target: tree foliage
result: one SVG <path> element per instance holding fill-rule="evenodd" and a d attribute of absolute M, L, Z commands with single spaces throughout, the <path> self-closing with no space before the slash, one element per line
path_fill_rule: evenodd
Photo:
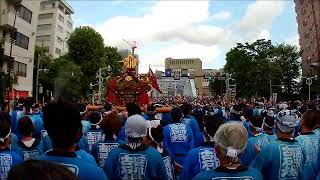
<path fill-rule="evenodd" d="M 237 97 L 247 97 L 258 96 L 269 97 L 270 93 L 270 80 L 271 78 L 273 92 L 276 92 L 286 96 L 298 93 L 299 88 L 299 84 L 297 83 L 297 79 L 300 75 L 299 69 L 300 65 L 299 60 L 299 52 L 295 46 L 285 44 L 273 45 L 271 41 L 268 41 L 261 39 L 251 43 L 238 43 L 236 47 L 232 48 L 227 54 L 225 69 L 228 73 L 231 73 L 233 78 L 236 80 L 237 90 Z"/>

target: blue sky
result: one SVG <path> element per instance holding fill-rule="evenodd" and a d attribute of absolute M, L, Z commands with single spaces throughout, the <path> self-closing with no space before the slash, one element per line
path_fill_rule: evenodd
<path fill-rule="evenodd" d="M 74 0 L 69 2 L 75 10 L 74 21 L 76 26 L 89 25 L 96 29 L 104 38 L 106 45 L 115 46 L 119 48 L 128 48 L 128 45 L 124 43 L 122 39 L 130 41 L 137 41 L 138 47 L 137 52 L 140 58 L 140 68 L 141 72 L 146 72 L 150 64 L 153 69 L 164 70 L 164 59 L 167 57 L 180 58 L 192 58 L 199 57 L 203 62 L 203 68 L 221 68 L 225 63 L 225 55 L 228 50 L 234 46 L 236 42 L 251 42 L 259 38 L 271 39 L 273 41 L 279 43 L 283 42 L 298 45 L 298 36 L 295 9 L 293 1 L 268 0 L 248 1 L 240 0 L 184 1 L 138 1 L 120 0 L 80 1 Z"/>

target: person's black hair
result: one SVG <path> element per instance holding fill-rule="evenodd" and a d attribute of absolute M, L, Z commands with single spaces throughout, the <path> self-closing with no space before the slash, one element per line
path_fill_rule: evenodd
<path fill-rule="evenodd" d="M 155 143 L 160 144 L 163 140 L 163 136 L 164 138 L 163 133 L 163 129 L 162 125 L 158 125 L 157 127 L 152 127 L 151 130 L 151 135 Z M 150 136 L 148 132 L 148 137 L 150 137 Z"/>
<path fill-rule="evenodd" d="M 65 167 L 64 166 L 59 164 L 46 161 L 33 160 L 29 160 L 12 167 L 9 172 L 7 180 L 78 180 L 79 178 L 73 173 Z"/>
<path fill-rule="evenodd" d="M 183 114 L 181 108 L 177 107 L 173 107 L 171 113 L 171 117 L 174 123 L 175 122 L 180 122 L 182 117 L 183 117 Z"/>
<path fill-rule="evenodd" d="M 265 128 L 267 128 L 271 129 L 273 126 L 274 128 L 274 118 L 271 116 L 266 116 L 264 119 L 264 123 L 268 126 Z M 268 127 L 272 127 L 270 128 Z"/>
<path fill-rule="evenodd" d="M 183 113 L 183 115 L 187 116 L 188 115 L 190 114 L 192 109 L 192 105 L 188 103 L 184 103 L 184 104 L 180 106 L 182 107 L 180 107 Z"/>
<path fill-rule="evenodd" d="M 81 112 L 87 111 L 86 110 L 86 105 L 84 104 L 78 104 L 79 110 Z"/>
<path fill-rule="evenodd" d="M 30 136 L 35 130 L 34 124 L 33 123 L 31 119 L 27 116 L 23 116 L 19 121 L 18 123 L 18 127 L 17 128 L 19 133 L 24 136 Z"/>
<path fill-rule="evenodd" d="M 128 117 L 132 116 L 133 115 L 137 115 L 135 114 L 141 115 L 141 110 L 139 106 L 137 104 L 133 103 L 128 103 L 126 106 L 127 111 L 128 113 Z"/>
<path fill-rule="evenodd" d="M 80 137 L 78 137 L 79 133 L 82 129 L 81 118 L 79 109 L 76 105 L 62 100 L 58 100 L 57 102 L 53 102 L 44 108 L 43 112 L 43 116 L 44 126 L 47 131 L 49 136 L 52 141 L 54 147 L 65 148 L 69 147 L 78 141 Z"/>
<path fill-rule="evenodd" d="M 307 127 L 311 129 L 313 129 L 315 127 L 316 123 L 316 116 L 315 111 L 311 110 L 307 110 L 303 115 L 302 117 L 302 121 L 304 122 L 303 124 Z"/>
<path fill-rule="evenodd" d="M 106 137 L 106 139 L 110 140 L 110 139 L 112 140 L 114 134 L 117 136 L 121 128 L 120 116 L 114 112 L 111 112 L 103 117 L 103 121 L 100 124 L 100 126 L 102 130 Z"/>
<path fill-rule="evenodd" d="M 261 127 L 263 123 L 263 117 L 261 116 L 252 116 L 249 120 L 251 124 L 255 127 Z"/>
<path fill-rule="evenodd" d="M 107 112 L 111 110 L 112 108 L 112 104 L 110 103 L 106 103 L 104 106 L 105 111 Z"/>
<path fill-rule="evenodd" d="M 222 117 L 217 115 L 212 115 L 214 116 L 208 115 L 210 116 L 205 116 L 204 122 L 204 126 L 206 130 L 206 134 L 207 133 L 212 137 L 214 136 L 216 132 L 223 123 L 224 125 L 224 121 Z"/>
<path fill-rule="evenodd" d="M 95 111 L 95 112 L 90 113 L 88 117 L 88 121 L 89 120 L 91 124 L 96 124 L 97 123 L 101 120 L 102 116 L 99 112 Z"/>
<path fill-rule="evenodd" d="M 148 113 L 150 111 L 155 111 L 156 109 L 154 105 L 149 105 L 147 108 Z"/>
<path fill-rule="evenodd" d="M 3 112 L 0 112 L 0 138 L 5 138 L 8 134 L 9 133 L 11 128 L 10 125 L 10 120 L 8 114 Z M 4 144 L 0 142 L 0 146 L 2 144 Z"/>

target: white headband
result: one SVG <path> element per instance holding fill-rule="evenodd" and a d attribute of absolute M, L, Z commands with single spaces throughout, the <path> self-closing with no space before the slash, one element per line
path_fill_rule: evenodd
<path fill-rule="evenodd" d="M 0 142 L 2 142 L 2 143 L 10 136 L 11 132 L 11 128 L 10 127 L 9 132 L 4 138 L 0 138 Z"/>
<path fill-rule="evenodd" d="M 81 117 L 84 113 L 88 112 L 87 111 L 87 106 L 85 110 L 86 111 L 80 112 Z"/>

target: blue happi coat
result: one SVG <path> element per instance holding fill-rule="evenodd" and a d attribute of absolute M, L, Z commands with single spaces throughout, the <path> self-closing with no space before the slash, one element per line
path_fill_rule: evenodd
<path fill-rule="evenodd" d="M 170 154 L 174 156 L 176 162 L 182 165 L 188 153 L 194 146 L 194 138 L 192 130 L 190 127 L 182 123 L 174 123 L 176 124 L 171 124 L 164 127 L 163 132 L 164 137 L 163 139 L 163 143 L 164 149 L 168 150 Z"/>
<path fill-rule="evenodd" d="M 205 171 L 197 175 L 193 180 L 210 180 L 208 179 L 217 180 L 263 180 L 263 178 L 260 172 L 257 170 L 253 168 L 249 167 L 249 168 L 242 166 L 241 166 L 236 169 L 229 169 L 222 167 L 218 167 L 217 169 L 209 171 Z"/>
<path fill-rule="evenodd" d="M 247 146 L 245 150 L 240 159 L 241 159 L 241 164 L 246 165 L 244 166 L 249 166 L 254 159 L 256 157 L 257 153 L 255 146 L 256 145 L 260 150 L 261 148 L 261 147 L 269 143 L 270 142 L 267 134 L 259 133 L 249 138 L 248 141 Z"/>
<path fill-rule="evenodd" d="M 107 159 L 105 163 L 104 169 L 108 177 L 113 180 L 128 179 L 137 179 L 152 180 L 156 179 L 167 180 L 168 178 L 165 167 L 164 162 L 160 153 L 155 149 L 151 147 L 142 144 L 136 149 L 132 149 L 126 145 L 122 145 L 112 150 L 109 154 Z"/>
<path fill-rule="evenodd" d="M 44 154 L 44 156 L 40 157 L 40 160 L 43 160 L 52 162 L 57 163 L 63 165 L 79 177 L 80 180 L 92 180 L 90 179 L 99 180 L 105 180 L 109 179 L 107 177 L 101 168 L 95 164 L 80 157 L 78 157 L 76 153 L 72 152 L 60 152 L 50 151 Z"/>
<path fill-rule="evenodd" d="M 197 121 L 195 118 L 196 117 L 190 116 L 184 116 L 181 122 L 189 126 L 192 130 L 194 138 L 195 147 L 199 147 L 201 144 L 198 140 L 204 137 L 203 136 L 201 133 L 198 122 Z"/>
<path fill-rule="evenodd" d="M 35 140 L 31 146 L 29 147 L 28 147 L 21 141 L 18 142 L 18 144 L 16 148 L 16 152 L 20 154 L 24 161 L 34 159 L 36 160 L 40 158 L 39 157 L 43 155 L 44 151 L 43 144 L 40 140 L 35 139 Z"/>
<path fill-rule="evenodd" d="M 83 134 L 83 136 L 80 140 L 79 145 L 80 147 L 80 144 L 87 143 L 88 145 L 88 152 L 90 152 L 92 148 L 93 144 L 97 143 L 98 142 L 103 140 L 103 135 L 104 137 L 102 130 L 100 129 L 91 128 L 90 130 Z"/>
<path fill-rule="evenodd" d="M 198 174 L 204 171 L 216 169 L 220 164 L 220 162 L 216 155 L 216 151 L 215 151 L 213 143 L 207 143 L 202 146 L 191 150 L 186 158 L 183 165 L 183 169 L 181 175 L 180 174 L 180 179 L 187 180 L 191 180 Z"/>
<path fill-rule="evenodd" d="M 107 159 L 108 155 L 111 151 L 112 150 L 120 145 L 121 145 L 125 143 L 122 141 L 110 140 L 106 140 L 104 141 L 100 141 L 96 143 L 92 146 L 91 154 L 94 158 L 97 164 L 101 167 L 103 167 L 105 164 L 105 160 Z"/>
<path fill-rule="evenodd" d="M 11 167 L 15 166 L 15 165 L 23 162 L 23 160 L 19 154 L 13 151 L 12 151 L 8 148 L 6 149 L 4 149 L 0 150 L 0 180 L 6 180 L 7 178 L 7 176 L 11 168 Z"/>
<path fill-rule="evenodd" d="M 309 133 L 307 133 L 299 135 L 296 139 L 298 142 L 302 147 L 305 159 L 305 161 L 302 174 L 303 178 L 303 179 L 308 180 L 316 179 L 317 176 L 319 171 L 319 163 L 317 160 L 319 153 L 319 136 L 313 132 Z"/>
<path fill-rule="evenodd" d="M 250 166 L 257 169 L 262 172 L 264 179 L 302 179 L 302 170 L 304 162 L 304 157 L 302 148 L 300 144 L 295 140 L 291 140 L 285 139 L 279 140 L 279 139 L 265 146 L 263 146 L 261 152 L 257 156 Z"/>

